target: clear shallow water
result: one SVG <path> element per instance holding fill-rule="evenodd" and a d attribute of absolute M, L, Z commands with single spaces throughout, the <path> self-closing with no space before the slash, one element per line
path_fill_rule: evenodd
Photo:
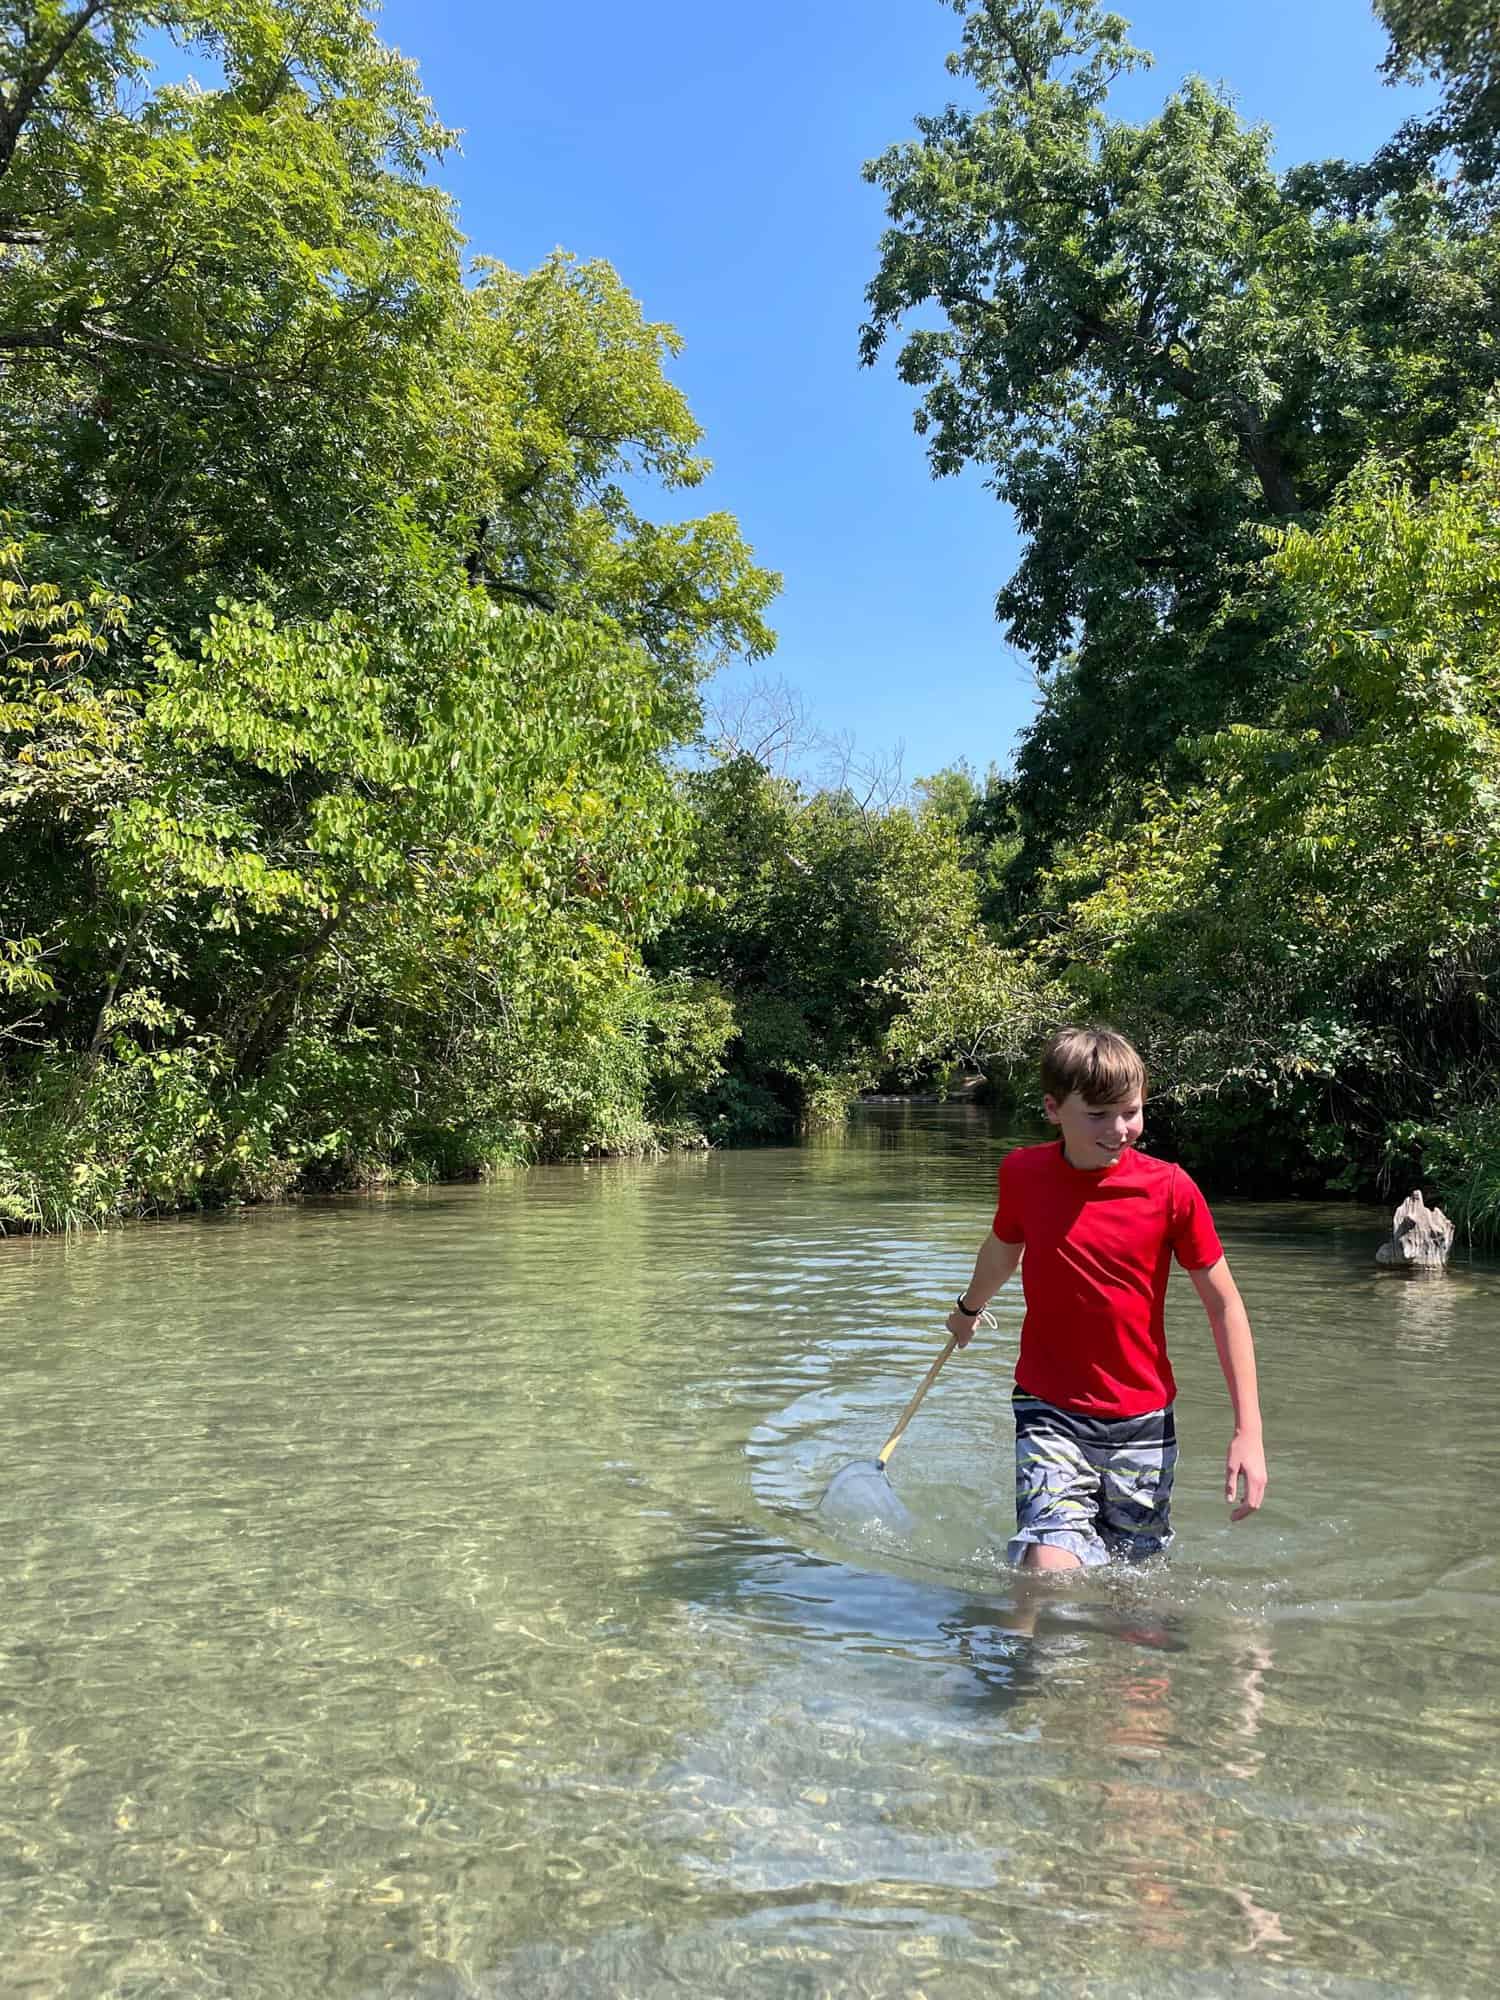
<path fill-rule="evenodd" d="M 815 1502 L 839 1465 L 874 1453 L 941 1342 L 941 1316 L 985 1229 L 999 1139 L 975 1112 L 870 1110 L 841 1141 L 806 1148 L 535 1172 L 498 1185 L 161 1226 L 70 1243 L 0 1243 L 5 1387 L 4 1620 L 0 1627 L 0 1992 L 33 2000 L 229 1995 L 235 2000 L 874 1995 L 1486 1995 L 1500 1987 L 1499 1548 L 1500 1267 L 1485 1263 L 1427 1285 L 1373 1274 L 1380 1216 L 1341 1208 L 1219 1208 L 1261 1347 L 1273 1495 L 1261 1520 L 1230 1529 L 1219 1495 L 1228 1408 L 1200 1307 L 1184 1283 L 1169 1304 L 1184 1445 L 1170 1563 L 1026 1600 L 995 1558 L 1010 1521 L 1008 1394 L 1020 1299 L 1001 1297 L 1001 1329 L 950 1362 L 891 1464 L 919 1531 L 903 1548 L 833 1532 Z"/>

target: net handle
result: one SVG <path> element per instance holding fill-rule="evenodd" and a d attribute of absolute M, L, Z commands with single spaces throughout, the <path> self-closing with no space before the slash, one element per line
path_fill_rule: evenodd
<path fill-rule="evenodd" d="M 951 1336 L 931 1366 L 922 1382 L 903 1411 L 888 1439 L 875 1461 L 880 1470 L 884 1471 L 886 1463 L 945 1363 L 954 1351 L 957 1344 L 956 1336 Z"/>

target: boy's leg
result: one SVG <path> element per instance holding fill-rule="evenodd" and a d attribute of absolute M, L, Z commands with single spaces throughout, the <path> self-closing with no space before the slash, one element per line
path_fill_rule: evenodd
<path fill-rule="evenodd" d="M 1072 1570 L 1086 1566 L 1082 1558 L 1069 1548 L 1056 1546 L 1046 1542 L 1033 1542 L 1022 1549 L 1021 1566 L 1033 1570 L 1055 1571 Z"/>
<path fill-rule="evenodd" d="M 1108 1561 L 1108 1551 L 1098 1529 L 1101 1491 L 1100 1473 L 1085 1451 L 1076 1419 L 1048 1404 L 1018 1393 L 1013 1401 L 1016 1423 L 1016 1532 L 1006 1549 L 1009 1561 L 1031 1568 L 1060 1569 L 1097 1566 Z"/>
<path fill-rule="evenodd" d="M 1101 1532 L 1111 1558 L 1137 1562 L 1164 1552 L 1171 1542 L 1170 1504 L 1178 1452 L 1174 1414 L 1171 1406 L 1131 1421 L 1130 1432 L 1117 1443 L 1101 1466 Z"/>

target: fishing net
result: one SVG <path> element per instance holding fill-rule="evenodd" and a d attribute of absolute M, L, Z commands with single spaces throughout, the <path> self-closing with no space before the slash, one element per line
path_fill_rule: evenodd
<path fill-rule="evenodd" d="M 856 1529 L 879 1528 L 896 1535 L 907 1536 L 915 1529 L 916 1519 L 897 1494 L 887 1474 L 874 1460 L 852 1463 L 841 1469 L 832 1480 L 821 1501 L 819 1511 L 842 1526 Z"/>
<path fill-rule="evenodd" d="M 846 1527 L 883 1529 L 895 1535 L 908 1536 L 916 1526 L 916 1519 L 894 1491 L 884 1466 L 957 1343 L 956 1337 L 950 1337 L 901 1415 L 876 1460 L 853 1462 L 837 1472 L 821 1500 L 819 1512 Z M 994 1318 L 986 1311 L 976 1316 L 976 1325 L 994 1327 Z"/>

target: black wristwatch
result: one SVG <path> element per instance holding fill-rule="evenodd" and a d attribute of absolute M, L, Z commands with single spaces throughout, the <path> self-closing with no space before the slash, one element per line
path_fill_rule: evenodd
<path fill-rule="evenodd" d="M 963 1295 L 959 1294 L 957 1298 L 957 1306 L 960 1313 L 967 1317 L 978 1318 L 983 1313 L 983 1308 L 974 1309 L 968 1306 Z"/>

